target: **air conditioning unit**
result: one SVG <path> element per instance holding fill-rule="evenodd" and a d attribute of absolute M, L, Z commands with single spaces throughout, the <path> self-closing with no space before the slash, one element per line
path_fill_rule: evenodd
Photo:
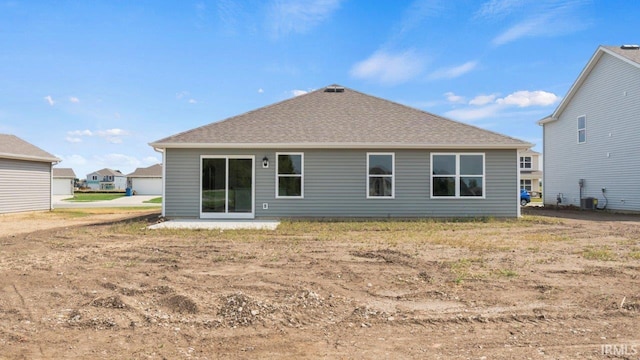
<path fill-rule="evenodd" d="M 595 210 L 597 207 L 598 202 L 597 198 L 589 197 L 585 198 L 582 198 L 580 208 L 586 210 Z"/>

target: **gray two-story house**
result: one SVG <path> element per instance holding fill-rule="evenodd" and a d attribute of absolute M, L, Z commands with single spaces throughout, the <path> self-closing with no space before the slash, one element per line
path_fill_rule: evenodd
<path fill-rule="evenodd" d="M 596 201 L 597 207 L 618 210 L 640 211 L 640 198 L 636 195 L 638 187 L 636 180 L 640 178 L 640 47 L 636 45 L 619 46 L 600 46 L 593 55 L 554 113 L 538 122 L 543 128 L 544 170 L 543 181 L 544 203 L 550 205 L 569 205 L 593 208 Z"/>

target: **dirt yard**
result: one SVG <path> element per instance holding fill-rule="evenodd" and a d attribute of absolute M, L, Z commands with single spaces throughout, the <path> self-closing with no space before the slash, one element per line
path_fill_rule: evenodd
<path fill-rule="evenodd" d="M 17 359 L 59 358 L 124 359 L 267 359 L 271 358 L 406 359 L 640 359 L 640 217 L 533 209 L 520 220 L 376 222 L 284 222 L 277 231 L 201 231 L 149 230 L 144 227 L 157 219 L 157 215 L 139 212 L 78 215 L 43 213 L 0 218 L 0 358 Z M 10 222 L 21 231 L 7 230 Z"/>

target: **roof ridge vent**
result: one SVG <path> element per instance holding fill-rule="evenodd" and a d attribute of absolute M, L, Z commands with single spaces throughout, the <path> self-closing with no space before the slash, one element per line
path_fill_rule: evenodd
<path fill-rule="evenodd" d="M 327 86 L 324 91 L 327 92 L 335 92 L 339 93 L 344 92 L 345 88 L 341 86 L 335 85 L 330 85 L 332 86 Z"/>
<path fill-rule="evenodd" d="M 640 49 L 640 45 L 634 44 L 623 44 L 621 47 L 621 49 L 626 50 L 636 50 Z"/>

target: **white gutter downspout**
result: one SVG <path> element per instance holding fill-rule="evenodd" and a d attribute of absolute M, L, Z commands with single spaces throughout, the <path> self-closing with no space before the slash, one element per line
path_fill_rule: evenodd
<path fill-rule="evenodd" d="M 166 180 L 166 160 L 165 151 L 164 149 L 156 148 L 154 146 L 154 150 L 162 154 L 162 193 L 161 212 L 161 216 L 165 218 L 165 202 L 166 197 L 165 195 L 166 191 L 165 189 L 166 183 L 165 178 Z"/>
<path fill-rule="evenodd" d="M 516 162 L 517 182 L 517 192 L 516 190 L 517 198 L 517 217 L 520 218 L 522 217 L 521 211 L 520 198 L 520 186 L 521 181 L 520 170 L 520 150 L 516 150 Z"/>
<path fill-rule="evenodd" d="M 55 162 L 51 162 L 50 165 L 50 211 L 52 211 L 54 209 L 53 204 L 53 166 L 58 164 L 61 162 L 59 161 Z"/>

